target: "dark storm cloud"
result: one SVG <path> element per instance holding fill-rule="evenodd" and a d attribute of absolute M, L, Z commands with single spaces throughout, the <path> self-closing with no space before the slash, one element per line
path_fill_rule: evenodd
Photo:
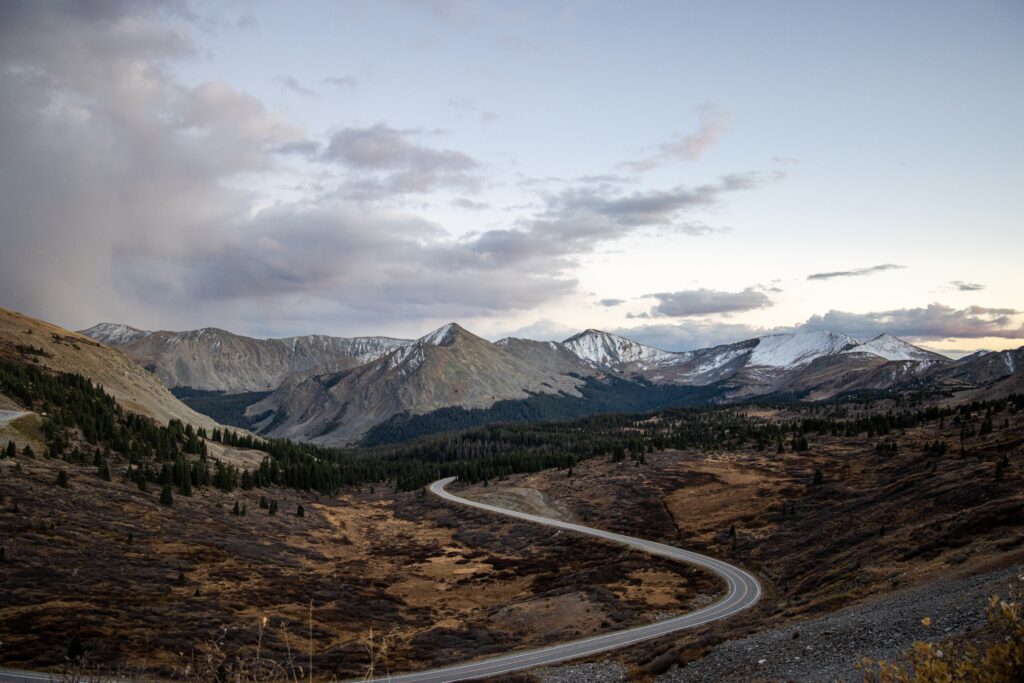
<path fill-rule="evenodd" d="M 651 294 L 647 297 L 658 299 L 658 303 L 653 307 L 648 315 L 652 317 L 686 317 L 732 313 L 753 310 L 772 306 L 773 302 L 763 292 L 750 288 L 737 292 L 720 291 L 701 288 L 701 289 Z"/>
<path fill-rule="evenodd" d="M 204 20 L 189 13 L 184 5 L 110 2 L 96 3 L 1 3 L 0 13 L 0 168 L 18 170 L 0 185 L 0 226 L 5 242 L 0 254 L 1 304 L 78 328 L 103 319 L 120 319 L 147 327 L 180 328 L 212 323 L 251 332 L 294 321 L 313 330 L 342 319 L 369 328 L 397 319 L 455 318 L 527 309 L 576 291 L 576 261 L 606 242 L 653 227 L 702 235 L 691 213 L 717 205 L 729 193 L 755 188 L 772 178 L 749 174 L 725 176 L 712 183 L 632 193 L 612 175 L 600 183 L 566 181 L 558 193 L 539 191 L 537 201 L 506 227 L 458 237 L 402 208 L 401 197 L 437 190 L 461 190 L 453 201 L 464 208 L 485 208 L 466 196 L 481 184 L 484 172 L 479 162 L 461 151 L 434 145 L 431 131 L 392 128 L 386 124 L 342 127 L 321 143 L 250 95 L 217 81 L 188 86 L 174 76 L 174 66 L 199 54 L 190 36 Z M 265 209 L 269 198 L 253 190 L 268 173 L 282 172 L 298 154 L 326 169 L 314 180 L 324 188 L 311 198 L 283 201 Z"/>
<path fill-rule="evenodd" d="M 626 302 L 622 299 L 609 298 L 598 300 L 597 304 L 604 307 L 616 307 Z"/>
<path fill-rule="evenodd" d="M 881 264 L 873 266 L 841 271 L 824 272 L 816 273 L 807 276 L 806 280 L 827 280 L 837 278 L 863 276 L 886 271 L 905 268 L 905 266 L 893 264 Z"/>

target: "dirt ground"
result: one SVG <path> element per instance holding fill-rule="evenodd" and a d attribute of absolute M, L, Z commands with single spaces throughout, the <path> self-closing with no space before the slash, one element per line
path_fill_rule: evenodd
<path fill-rule="evenodd" d="M 891 590 L 949 577 L 964 576 L 1020 561 L 1024 548 L 1024 414 L 998 415 L 1010 423 L 985 436 L 968 438 L 962 453 L 958 452 L 959 426 L 934 423 L 884 437 L 899 444 L 899 452 L 879 454 L 874 448 L 880 438 L 809 435 L 810 451 L 799 453 L 743 449 L 727 452 L 667 451 L 646 455 L 646 465 L 595 458 L 579 463 L 572 472 L 549 470 L 467 490 L 471 496 L 495 500 L 538 499 L 589 525 L 667 542 L 729 560 L 756 572 L 768 591 L 761 605 L 724 623 L 629 650 L 622 658 L 638 677 L 699 656 L 712 644 L 774 625 L 811 618 Z M 924 453 L 922 445 L 939 437 L 955 447 L 942 456 Z M 821 470 L 824 482 L 814 486 L 814 470 Z"/>
<path fill-rule="evenodd" d="M 101 480 L 96 468 L 45 458 L 37 418 L 29 415 L 2 429 L 0 440 L 14 439 L 20 452 L 14 460 L 0 458 L 0 540 L 5 558 L 0 565 L 0 662 L 12 667 L 44 669 L 63 663 L 72 637 L 79 635 L 91 660 L 109 668 L 185 679 L 213 663 L 255 658 L 287 666 L 288 662 L 312 663 L 317 680 L 364 674 L 371 664 L 371 636 L 376 670 L 408 670 L 584 636 L 645 622 L 710 601 L 719 589 L 717 582 L 700 572 L 632 554 L 606 544 L 446 504 L 428 495 L 358 491 L 330 498 L 281 489 L 227 493 L 206 489 L 189 498 L 176 494 L 171 508 L 158 504 L 158 486 L 144 492 L 121 477 L 123 465 L 115 464 L 113 482 Z M 278 503 L 275 517 L 260 507 L 261 495 Z M 67 490 L 54 484 L 61 468 L 70 476 Z M 35 457 L 20 454 L 26 442 L 34 445 Z M 231 456 L 241 462 L 256 456 L 239 451 Z M 236 501 L 247 509 L 244 516 L 232 514 Z"/>

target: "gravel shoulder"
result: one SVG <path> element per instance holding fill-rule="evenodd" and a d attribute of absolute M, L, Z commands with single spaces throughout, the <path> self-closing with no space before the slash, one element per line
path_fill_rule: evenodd
<path fill-rule="evenodd" d="M 1024 574 L 1024 563 L 965 578 L 942 580 L 884 595 L 816 619 L 762 631 L 746 637 L 721 643 L 706 656 L 683 668 L 675 668 L 657 678 L 660 683 L 701 682 L 711 680 L 745 681 L 788 680 L 811 682 L 860 681 L 864 676 L 856 667 L 864 658 L 891 659 L 904 651 L 915 641 L 936 640 L 970 631 L 986 624 L 986 600 L 992 594 L 1005 594 L 1009 583 Z M 627 680 L 625 668 L 617 662 L 609 661 L 549 668 L 535 672 L 543 683 L 559 683 L 583 680 L 609 683 Z M 927 627 L 922 624 L 923 617 L 930 617 L 931 625 Z"/>

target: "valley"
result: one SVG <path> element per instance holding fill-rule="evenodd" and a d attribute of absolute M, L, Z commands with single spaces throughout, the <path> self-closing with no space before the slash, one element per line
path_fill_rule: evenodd
<path fill-rule="evenodd" d="M 1023 2 L 855 2 L 479 0 L 0 0 L 0 683 L 1024 683 L 1024 193 Z"/>
<path fill-rule="evenodd" d="M 120 388 L 118 377 L 144 370 L 117 349 L 80 341 L 73 334 L 12 313 L 0 347 L 5 422 L 0 429 L 0 522 L 4 572 L 0 590 L 0 664 L 19 669 L 127 674 L 141 679 L 206 680 L 226 672 L 255 680 L 332 679 L 431 669 L 524 651 L 523 667 L 542 662 L 532 651 L 648 625 L 655 638 L 599 658 L 629 680 L 678 676 L 725 644 L 776 628 L 795 628 L 884 595 L 1024 565 L 1024 398 L 1005 389 L 1009 354 L 939 364 L 944 373 L 972 374 L 960 386 L 801 401 L 779 394 L 748 401 L 616 413 L 590 396 L 602 413 L 543 422 L 539 416 L 438 433 L 361 448 L 337 448 L 265 438 L 200 417 L 197 425 L 171 416 L 192 414 L 160 383 Z M 696 567 L 441 500 L 426 484 L 444 477 L 459 477 L 452 493 L 471 500 L 693 551 L 752 572 L 764 597 L 728 618 L 671 635 L 669 625 L 714 604 L 727 593 L 721 579 Z M 606 372 L 579 380 L 580 401 L 595 381 L 610 392 L 631 382 Z M 806 344 L 772 347 L 780 364 L 807 356 Z M 465 333 L 451 328 L 432 341 L 457 345 Z M 220 407 L 229 394 L 190 390 Z M 469 347 L 490 352 L 487 341 L 469 337 Z M 424 363 L 437 352 L 424 343 L 418 347 Z M 834 665 L 850 671 L 858 662 L 838 659 Z"/>

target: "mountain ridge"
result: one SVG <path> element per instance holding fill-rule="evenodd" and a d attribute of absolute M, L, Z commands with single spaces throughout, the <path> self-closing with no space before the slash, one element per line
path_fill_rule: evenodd
<path fill-rule="evenodd" d="M 171 386 L 253 393 L 252 402 L 244 411 L 248 425 L 267 435 L 332 444 L 357 442 L 365 432 L 397 415 L 425 415 L 438 410 L 456 408 L 485 412 L 500 401 L 504 407 L 493 416 L 514 414 L 509 402 L 528 401 L 532 396 L 549 395 L 556 404 L 562 396 L 579 402 L 583 385 L 592 387 L 591 396 L 601 395 L 601 405 L 614 407 L 607 390 L 596 391 L 599 384 L 615 380 L 623 395 L 623 409 L 645 403 L 636 397 L 661 386 L 702 389 L 707 401 L 726 402 L 774 394 L 802 396 L 807 400 L 824 400 L 843 393 L 929 387 L 955 391 L 1001 381 L 1024 367 L 1024 358 L 995 351 L 955 361 L 884 332 L 866 341 L 828 330 L 775 334 L 689 351 L 667 351 L 591 327 L 560 342 L 507 337 L 492 343 L 451 321 L 414 340 L 379 337 L 344 338 L 321 335 L 258 340 L 211 328 L 182 332 L 146 332 L 126 325 L 106 324 L 98 328 L 119 347 Z M 663 400 L 689 400 L 697 394 L 661 393 Z"/>

